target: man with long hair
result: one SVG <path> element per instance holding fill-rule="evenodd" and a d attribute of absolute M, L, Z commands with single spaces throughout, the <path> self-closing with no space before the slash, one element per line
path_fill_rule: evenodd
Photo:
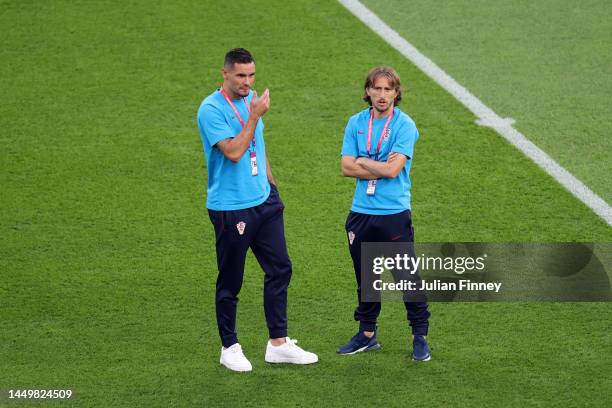
<path fill-rule="evenodd" d="M 364 301 L 361 272 L 361 242 L 414 242 L 414 232 L 412 224 L 410 198 L 410 180 L 409 173 L 413 158 L 414 146 L 419 134 L 414 121 L 397 107 L 403 97 L 399 75 L 391 67 L 379 66 L 370 70 L 365 81 L 363 98 L 370 106 L 350 118 L 346 127 L 342 150 L 342 172 L 344 176 L 356 178 L 356 188 L 351 209 L 346 222 L 346 230 L 357 283 L 358 304 L 354 313 L 354 319 L 359 322 L 358 332 L 344 345 L 337 350 L 341 354 L 352 354 L 381 348 L 376 336 L 377 320 L 381 307 L 380 301 Z M 429 311 L 426 301 L 405 301 L 408 319 L 412 328 L 413 340 L 412 359 L 427 362 L 431 357 L 427 340 Z"/>

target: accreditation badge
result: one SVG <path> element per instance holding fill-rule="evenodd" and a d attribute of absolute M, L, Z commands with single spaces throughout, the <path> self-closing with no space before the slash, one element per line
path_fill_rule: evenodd
<path fill-rule="evenodd" d="M 257 176 L 258 172 L 257 162 L 256 153 L 255 151 L 252 151 L 250 154 L 251 176 Z"/>
<path fill-rule="evenodd" d="M 376 188 L 377 180 L 368 180 L 368 184 L 366 192 L 367 195 L 374 195 L 375 193 Z"/>

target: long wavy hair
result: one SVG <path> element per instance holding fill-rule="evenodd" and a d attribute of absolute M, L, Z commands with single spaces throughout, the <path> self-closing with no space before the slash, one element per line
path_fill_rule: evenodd
<path fill-rule="evenodd" d="M 367 94 L 367 89 L 372 87 L 377 79 L 383 76 L 387 78 L 393 88 L 397 91 L 397 95 L 394 102 L 395 107 L 399 104 L 402 99 L 402 92 L 400 78 L 396 71 L 392 68 L 387 66 L 378 66 L 369 70 L 364 86 L 364 93 L 363 100 L 367 102 L 371 107 L 372 103 L 371 98 Z"/>

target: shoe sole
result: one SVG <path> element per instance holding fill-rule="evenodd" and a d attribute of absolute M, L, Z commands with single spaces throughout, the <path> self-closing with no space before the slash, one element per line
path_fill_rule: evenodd
<path fill-rule="evenodd" d="M 431 359 L 431 355 L 427 356 L 426 358 L 422 359 L 417 359 L 413 357 L 412 358 L 413 361 L 422 362 L 430 361 Z"/>
<path fill-rule="evenodd" d="M 316 360 L 312 361 L 305 361 L 297 359 L 289 358 L 273 358 L 265 356 L 265 362 L 274 364 L 283 363 L 302 365 L 314 364 L 314 363 L 318 362 L 318 357 Z"/>
<path fill-rule="evenodd" d="M 378 343 L 374 345 L 369 347 L 367 346 L 363 347 L 352 352 L 346 353 L 338 352 L 338 354 L 343 355 L 353 355 L 362 352 L 366 352 L 373 351 L 377 350 L 381 348 L 381 345 Z"/>
<path fill-rule="evenodd" d="M 225 364 L 224 362 L 220 361 L 220 364 L 229 370 L 237 372 L 248 372 L 252 371 L 252 367 L 247 369 L 239 369 L 233 368 Z"/>

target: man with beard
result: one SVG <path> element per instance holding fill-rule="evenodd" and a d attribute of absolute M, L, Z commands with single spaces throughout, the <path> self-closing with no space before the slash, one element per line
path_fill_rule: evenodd
<path fill-rule="evenodd" d="M 265 274 L 264 287 L 264 308 L 269 335 L 264 361 L 271 363 L 311 364 L 318 361 L 317 355 L 305 351 L 296 345 L 297 341 L 287 337 L 287 289 L 293 272 L 285 241 L 282 203 L 266 155 L 262 117 L 270 107 L 270 96 L 267 88 L 260 98 L 251 88 L 255 78 L 255 60 L 246 49 L 238 48 L 229 51 L 225 57 L 222 86 L 203 101 L 198 111 L 197 120 L 208 166 L 207 208 L 215 231 L 218 274 L 216 285 L 216 318 L 222 345 L 220 363 L 233 371 L 252 371 L 252 365 L 243 353 L 237 337 L 236 322 L 238 295 L 242 285 L 246 253 L 251 248 Z"/>
<path fill-rule="evenodd" d="M 372 69 L 367 76 L 364 88 L 364 100 L 371 106 L 350 118 L 345 131 L 342 152 L 342 171 L 344 176 L 356 178 L 356 188 L 351 209 L 346 222 L 346 230 L 357 283 L 358 304 L 354 313 L 354 319 L 359 322 L 359 330 L 348 342 L 337 350 L 339 354 L 351 354 L 379 349 L 380 345 L 376 337 L 377 319 L 381 309 L 380 301 L 364 301 L 361 274 L 361 242 L 414 242 L 414 232 L 412 224 L 410 200 L 410 171 L 415 143 L 419 135 L 414 121 L 397 107 L 402 97 L 400 78 L 391 67 L 380 66 Z M 426 301 L 406 301 L 405 305 L 413 336 L 413 360 L 428 361 L 431 357 L 427 340 L 429 311 Z"/>

